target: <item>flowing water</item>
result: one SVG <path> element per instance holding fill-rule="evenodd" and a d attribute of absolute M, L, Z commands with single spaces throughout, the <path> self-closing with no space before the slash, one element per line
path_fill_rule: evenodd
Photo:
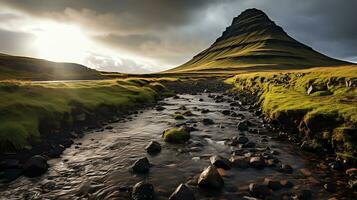
<path fill-rule="evenodd" d="M 214 155 L 219 155 L 229 158 L 232 152 L 238 148 L 229 145 L 229 139 L 242 133 L 237 129 L 237 123 L 242 120 L 238 117 L 225 116 L 220 112 L 227 109 L 232 109 L 228 102 L 217 102 L 206 94 L 180 95 L 180 98 L 167 98 L 160 103 L 167 109 L 160 111 L 148 109 L 119 122 L 110 124 L 114 129 L 95 130 L 85 135 L 82 139 L 76 140 L 73 146 L 65 150 L 61 158 L 49 160 L 50 167 L 49 171 L 41 177 L 31 179 L 22 177 L 0 189 L 0 199 L 129 199 L 129 189 L 138 181 L 145 180 L 153 184 L 158 199 L 167 199 L 180 183 L 189 183 L 197 199 L 242 199 L 247 193 L 247 186 L 251 183 L 261 182 L 266 177 L 271 177 L 277 180 L 286 179 L 295 184 L 294 188 L 278 190 L 279 193 L 297 192 L 307 188 L 312 191 L 314 199 L 327 199 L 334 196 L 348 196 L 343 189 L 345 186 L 339 175 L 331 172 L 322 164 L 310 161 L 303 155 L 299 155 L 292 145 L 272 139 L 264 134 L 269 132 L 262 120 L 240 107 L 235 107 L 234 112 L 242 114 L 253 123 L 253 128 L 259 130 L 260 134 L 246 133 L 247 138 L 256 143 L 256 148 L 243 151 L 263 151 L 267 146 L 281 153 L 276 156 L 283 164 L 290 164 L 294 169 L 293 174 L 285 174 L 269 167 L 259 170 L 252 168 L 243 169 L 235 168 L 221 172 L 226 185 L 219 191 L 199 189 L 194 183 L 196 178 L 205 167 L 209 166 L 209 156 Z M 198 131 L 191 132 L 191 138 L 188 144 L 181 145 L 164 143 L 161 137 L 163 130 L 174 127 L 177 123 L 186 122 L 197 125 Z M 152 166 L 148 174 L 141 175 L 133 174 L 129 169 L 131 165 L 136 159 L 147 156 Z M 151 140 L 159 141 L 162 145 L 162 151 L 153 157 L 146 153 L 145 147 Z M 174 120 L 173 115 L 183 105 L 195 115 L 183 120 Z M 334 194 L 325 191 L 322 186 L 326 182 L 337 182 L 338 192 Z M 204 125 L 200 122 L 204 118 L 210 118 L 216 123 L 212 125 Z M 202 113 L 201 109 L 208 109 L 212 112 Z M 264 137 L 267 141 L 261 142 Z M 319 168 L 315 164 L 320 164 Z"/>

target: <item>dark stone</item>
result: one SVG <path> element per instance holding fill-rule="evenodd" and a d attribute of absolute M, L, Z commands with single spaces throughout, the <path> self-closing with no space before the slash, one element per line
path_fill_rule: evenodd
<path fill-rule="evenodd" d="M 264 184 L 268 186 L 268 187 L 274 191 L 281 189 L 282 185 L 281 187 L 280 181 L 273 180 L 269 178 L 265 178 L 264 180 Z"/>
<path fill-rule="evenodd" d="M 15 180 L 19 177 L 20 177 L 22 173 L 22 169 L 18 168 L 9 168 L 7 169 L 6 169 L 0 173 L 0 184 L 1 182 L 5 182 L 7 183 Z"/>
<path fill-rule="evenodd" d="M 242 145 L 242 148 L 254 148 L 255 147 L 255 143 L 253 142 L 249 142 L 247 143 Z"/>
<path fill-rule="evenodd" d="M 282 164 L 284 165 L 281 165 L 278 169 L 279 172 L 284 173 L 290 174 L 293 173 L 293 169 L 292 166 L 286 164 Z"/>
<path fill-rule="evenodd" d="M 213 120 L 208 118 L 204 118 L 202 121 L 204 125 L 210 125 L 214 124 L 214 121 Z"/>
<path fill-rule="evenodd" d="M 159 143 L 155 141 L 151 141 L 145 148 L 148 153 L 151 154 L 159 153 L 161 151 L 161 147 L 160 143 Z"/>
<path fill-rule="evenodd" d="M 157 106 L 156 109 L 157 111 L 161 111 L 165 110 L 165 107 L 161 106 Z"/>
<path fill-rule="evenodd" d="M 259 169 L 263 169 L 266 165 L 264 159 L 263 159 L 260 157 L 252 157 L 251 159 L 250 157 L 250 162 L 249 162 L 252 167 Z"/>
<path fill-rule="evenodd" d="M 204 170 L 200 175 L 198 179 L 198 185 L 201 187 L 218 189 L 224 186 L 224 182 L 222 178 L 218 172 L 215 166 L 210 166 Z"/>
<path fill-rule="evenodd" d="M 146 183 L 142 181 L 140 182 L 135 184 L 133 188 L 132 195 L 132 199 L 135 200 L 151 200 L 155 199 L 155 194 L 153 185 L 149 183 Z"/>
<path fill-rule="evenodd" d="M 19 160 L 13 159 L 7 159 L 5 160 L 0 162 L 0 171 L 7 169 L 20 168 L 21 168 L 21 166 Z"/>
<path fill-rule="evenodd" d="M 324 185 L 324 189 L 327 190 L 327 191 L 332 193 L 336 192 L 336 185 L 332 183 L 327 183 L 325 184 Z"/>
<path fill-rule="evenodd" d="M 248 124 L 246 120 L 243 121 L 238 123 L 237 127 L 239 131 L 247 131 L 248 129 Z"/>
<path fill-rule="evenodd" d="M 269 190 L 268 186 L 261 184 L 251 183 L 249 186 L 249 190 L 250 194 L 254 197 L 261 198 L 265 199 L 264 198 L 272 193 L 270 189 Z"/>
<path fill-rule="evenodd" d="M 215 156 L 210 157 L 210 160 L 211 164 L 212 164 L 218 168 L 221 168 L 227 170 L 231 169 L 231 164 L 229 160 L 220 156 L 215 155 Z"/>
<path fill-rule="evenodd" d="M 133 172 L 140 173 L 146 173 L 148 172 L 150 168 L 150 164 L 148 159 L 145 157 L 139 159 L 132 165 L 131 169 L 132 167 Z"/>
<path fill-rule="evenodd" d="M 231 111 L 229 110 L 223 110 L 222 113 L 224 115 L 230 115 L 231 113 Z"/>
<path fill-rule="evenodd" d="M 249 163 L 245 157 L 243 156 L 232 156 L 230 160 L 230 163 L 231 161 L 233 167 L 244 169 L 245 169 L 249 167 Z"/>
<path fill-rule="evenodd" d="M 305 189 L 303 190 L 302 190 L 298 196 L 298 199 L 301 200 L 307 200 L 312 198 L 312 194 L 311 190 Z"/>
<path fill-rule="evenodd" d="M 105 129 L 110 130 L 111 130 L 115 127 L 111 126 L 106 126 Z"/>
<path fill-rule="evenodd" d="M 240 136 L 239 138 L 238 136 L 237 142 L 240 144 L 245 144 L 249 142 L 249 139 L 248 138 L 244 136 Z"/>
<path fill-rule="evenodd" d="M 169 198 L 169 200 L 195 200 L 195 198 L 194 194 L 186 185 L 182 184 L 181 183 L 171 195 Z"/>
<path fill-rule="evenodd" d="M 46 172 L 48 168 L 47 160 L 42 156 L 38 155 L 36 155 L 32 157 L 25 163 L 24 168 L 24 175 L 30 177 L 34 177 L 39 176 Z"/>

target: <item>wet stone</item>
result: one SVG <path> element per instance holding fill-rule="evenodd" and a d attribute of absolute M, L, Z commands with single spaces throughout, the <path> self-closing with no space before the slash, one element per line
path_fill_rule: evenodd
<path fill-rule="evenodd" d="M 204 170 L 200 175 L 198 179 L 198 184 L 200 187 L 218 189 L 224 186 L 224 182 L 221 176 L 218 172 L 215 166 L 210 166 Z"/>
<path fill-rule="evenodd" d="M 215 155 L 215 156 L 210 157 L 210 161 L 212 165 L 216 166 L 217 168 L 221 168 L 227 170 L 231 169 L 231 164 L 229 160 L 220 156 Z"/>
<path fill-rule="evenodd" d="M 293 173 L 293 170 L 292 166 L 291 166 L 287 164 L 282 164 L 284 165 L 281 165 L 278 169 L 279 172 L 284 173 L 290 174 Z"/>
<path fill-rule="evenodd" d="M 245 169 L 249 167 L 249 163 L 245 157 L 243 156 L 232 156 L 230 159 L 230 160 L 232 167 L 241 168 L 241 169 Z"/>
<path fill-rule="evenodd" d="M 155 141 L 151 141 L 145 148 L 148 153 L 151 154 L 155 154 L 160 152 L 161 151 L 161 147 L 160 143 L 159 143 Z"/>
<path fill-rule="evenodd" d="M 214 121 L 213 120 L 208 118 L 204 118 L 202 121 L 203 124 L 206 125 L 210 125 L 214 124 Z"/>
<path fill-rule="evenodd" d="M 263 159 L 260 157 L 252 157 L 251 159 L 250 157 L 250 162 L 249 162 L 251 166 L 257 169 L 262 169 L 266 166 L 265 163 L 264 159 Z"/>
<path fill-rule="evenodd" d="M 145 157 L 139 159 L 132 165 L 131 169 L 132 167 L 133 172 L 138 173 L 146 173 L 148 172 L 150 168 L 150 164 L 148 159 Z"/>
<path fill-rule="evenodd" d="M 155 194 L 153 185 L 149 183 L 144 183 L 146 182 L 142 181 L 134 185 L 132 193 L 132 199 L 135 200 L 151 200 L 155 199 Z"/>
<path fill-rule="evenodd" d="M 332 183 L 328 183 L 324 184 L 324 189 L 329 192 L 333 193 L 336 192 L 336 185 Z"/>
<path fill-rule="evenodd" d="M 268 186 L 268 187 L 274 191 L 281 189 L 282 185 L 281 187 L 280 181 L 269 179 L 271 178 L 265 178 L 264 180 L 264 184 Z"/>
<path fill-rule="evenodd" d="M 42 156 L 38 155 L 32 157 L 25 163 L 24 168 L 24 175 L 30 177 L 34 177 L 39 176 L 46 172 L 48 168 L 47 160 Z"/>
<path fill-rule="evenodd" d="M 195 198 L 194 194 L 186 185 L 182 184 L 181 183 L 171 195 L 169 198 L 169 200 L 195 200 Z"/>
<path fill-rule="evenodd" d="M 253 197 L 264 198 L 269 195 L 271 194 L 271 190 L 268 187 L 268 186 L 262 184 L 252 183 L 249 186 L 249 191 L 250 193 Z"/>
<path fill-rule="evenodd" d="M 311 190 L 307 189 L 305 189 L 301 191 L 300 192 L 298 196 L 298 199 L 301 200 L 307 200 L 312 199 L 312 194 Z"/>

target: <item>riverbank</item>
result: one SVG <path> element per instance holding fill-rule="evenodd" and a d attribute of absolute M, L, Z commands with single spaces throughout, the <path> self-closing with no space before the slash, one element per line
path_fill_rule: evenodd
<path fill-rule="evenodd" d="M 212 79 L 202 81 L 185 79 L 181 81 L 173 78 L 129 78 L 121 79 L 90 81 L 62 82 L 0 82 L 0 89 L 0 120 L 0 172 L 0 178 L 4 181 L 11 181 L 21 174 L 25 163 L 33 156 L 40 155 L 47 159 L 60 157 L 63 151 L 74 143 L 74 139 L 83 137 L 86 132 L 94 129 L 103 130 L 112 128 L 109 124 L 127 118 L 132 114 L 138 114 L 138 110 L 150 106 L 154 106 L 156 101 L 179 92 L 192 93 L 202 92 L 208 89 L 213 91 L 218 90 L 225 90 L 232 87 L 222 82 Z"/>
<path fill-rule="evenodd" d="M 171 79 L 117 79 L 111 80 L 68 82 L 39 83 L 27 82 L 0 82 L 0 150 L 2 159 L 16 157 L 22 161 L 27 158 L 32 154 L 47 152 L 49 157 L 57 157 L 64 148 L 71 145 L 71 138 L 80 137 L 84 130 L 101 127 L 110 121 L 115 121 L 127 114 L 132 113 L 139 109 L 152 104 L 159 98 L 166 95 L 166 89 L 161 83 L 167 81 L 171 81 Z"/>
<path fill-rule="evenodd" d="M 260 110 L 265 116 L 267 120 L 277 127 L 291 134 L 295 134 L 299 139 L 297 142 L 305 149 L 316 152 L 321 151 L 325 153 L 333 152 L 339 156 L 351 159 L 356 161 L 357 137 L 356 133 L 357 117 L 357 70 L 356 66 L 347 66 L 343 67 L 336 67 L 316 68 L 307 70 L 289 71 L 277 73 L 275 72 L 261 72 L 242 74 L 229 79 L 225 81 L 236 85 L 233 91 L 238 92 L 246 91 L 258 97 L 256 105 L 260 105 Z"/>

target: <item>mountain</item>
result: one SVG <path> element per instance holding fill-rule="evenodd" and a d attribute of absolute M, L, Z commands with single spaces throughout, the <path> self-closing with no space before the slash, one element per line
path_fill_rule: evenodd
<path fill-rule="evenodd" d="M 0 54 L 0 80 L 9 80 L 13 79 L 22 80 L 60 80 L 93 79 L 97 79 L 101 78 L 100 72 L 93 69 L 88 68 L 82 65 L 71 63 L 58 63 L 40 59 L 25 57 L 15 56 L 4 54 Z"/>
<path fill-rule="evenodd" d="M 297 41 L 288 35 L 281 27 L 276 25 L 263 11 L 256 9 L 247 9 L 238 16 L 234 18 L 232 23 L 214 43 L 207 49 L 203 51 L 184 64 L 166 72 L 224 72 L 231 71 L 252 70 L 292 69 L 299 68 L 307 68 L 317 66 L 327 66 L 351 64 L 350 63 L 334 59 L 324 55 Z"/>

